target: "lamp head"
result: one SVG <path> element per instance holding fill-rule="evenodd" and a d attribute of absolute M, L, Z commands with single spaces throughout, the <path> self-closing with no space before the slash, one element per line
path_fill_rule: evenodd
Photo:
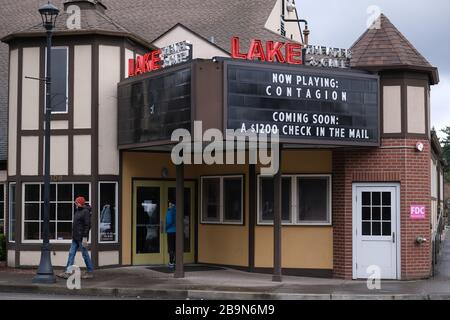
<path fill-rule="evenodd" d="M 42 20 L 43 26 L 46 30 L 50 31 L 54 28 L 56 23 L 56 19 L 59 14 L 59 9 L 55 6 L 49 2 L 48 3 L 42 6 L 38 10 L 41 16 Z"/>

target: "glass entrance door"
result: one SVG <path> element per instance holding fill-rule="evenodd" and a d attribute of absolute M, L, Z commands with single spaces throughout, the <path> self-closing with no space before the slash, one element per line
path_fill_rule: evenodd
<path fill-rule="evenodd" d="M 169 260 L 167 240 L 167 235 L 165 232 L 165 218 L 169 200 L 175 201 L 176 197 L 176 193 L 175 182 L 161 181 L 135 181 L 133 187 L 133 264 L 138 265 L 167 264 Z M 184 260 L 185 263 L 194 263 L 194 205 L 195 190 L 193 182 L 185 182 L 184 199 L 184 245 L 185 249 Z"/>

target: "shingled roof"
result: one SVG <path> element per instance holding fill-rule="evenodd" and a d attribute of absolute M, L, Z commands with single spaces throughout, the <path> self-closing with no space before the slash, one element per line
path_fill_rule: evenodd
<path fill-rule="evenodd" d="M 130 38 L 146 47 L 151 47 L 150 43 L 138 35 L 131 32 L 108 16 L 105 12 L 107 8 L 102 2 L 86 0 L 70 0 L 64 2 L 64 10 L 60 10 L 60 13 L 56 21 L 55 27 L 53 31 L 55 36 L 60 36 L 72 34 L 102 34 L 124 36 Z M 18 38 L 25 38 L 43 36 L 45 35 L 39 14 L 35 14 L 30 22 L 35 22 L 34 26 L 30 24 L 24 29 L 12 33 L 1 39 L 4 42 L 8 42 L 13 39 Z M 72 21 L 70 17 L 74 14 L 66 9 L 72 4 L 78 6 L 81 10 L 80 28 L 73 29 L 68 27 L 68 21 Z"/>
<path fill-rule="evenodd" d="M 417 50 L 391 22 L 383 13 L 374 23 L 353 45 L 351 49 L 353 53 L 351 63 L 351 67 L 360 69 L 380 71 L 385 70 L 401 69 L 418 71 L 422 71 L 428 73 L 432 84 L 438 84 L 439 78 L 437 68 L 433 67 Z"/>
<path fill-rule="evenodd" d="M 162 1 L 146 0 L 125 1 L 121 0 L 105 0 L 101 1 L 108 7 L 107 15 L 119 22 L 129 30 L 152 42 L 170 29 L 178 24 L 182 25 L 208 40 L 214 37 L 214 44 L 225 51 L 230 52 L 231 36 L 238 36 L 242 39 L 243 47 L 254 38 L 265 40 L 286 41 L 286 39 L 264 27 L 277 0 L 253 0 L 249 1 L 237 0 L 166 0 Z"/>

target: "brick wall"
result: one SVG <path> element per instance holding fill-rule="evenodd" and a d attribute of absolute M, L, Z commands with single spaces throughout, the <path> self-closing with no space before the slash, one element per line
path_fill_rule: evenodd
<path fill-rule="evenodd" d="M 336 150 L 333 154 L 333 212 L 334 234 L 334 277 L 352 279 L 352 184 L 359 182 L 400 182 L 401 260 L 401 279 L 416 279 L 429 277 L 431 273 L 431 246 L 429 242 L 419 247 L 415 242 L 416 237 L 421 235 L 430 240 L 430 214 L 431 207 L 430 196 L 430 146 L 428 140 L 423 140 L 425 147 L 423 152 L 416 151 L 415 146 L 419 139 L 383 139 L 381 148 L 374 149 Z M 411 204 L 424 204 L 427 208 L 427 220 L 413 221 L 409 218 L 409 209 Z"/>

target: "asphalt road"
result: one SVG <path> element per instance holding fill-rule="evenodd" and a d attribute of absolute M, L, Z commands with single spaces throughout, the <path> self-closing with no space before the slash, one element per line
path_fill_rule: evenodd
<path fill-rule="evenodd" d="M 17 293 L 8 293 L 0 292 L 0 300 L 8 301 L 15 300 L 124 300 L 121 298 L 116 297 L 108 298 L 110 297 L 87 296 L 65 295 L 49 295 L 39 294 Z M 132 299 L 126 298 L 126 300 L 142 300 L 140 299 Z M 144 300 L 146 299 L 141 299 Z"/>

